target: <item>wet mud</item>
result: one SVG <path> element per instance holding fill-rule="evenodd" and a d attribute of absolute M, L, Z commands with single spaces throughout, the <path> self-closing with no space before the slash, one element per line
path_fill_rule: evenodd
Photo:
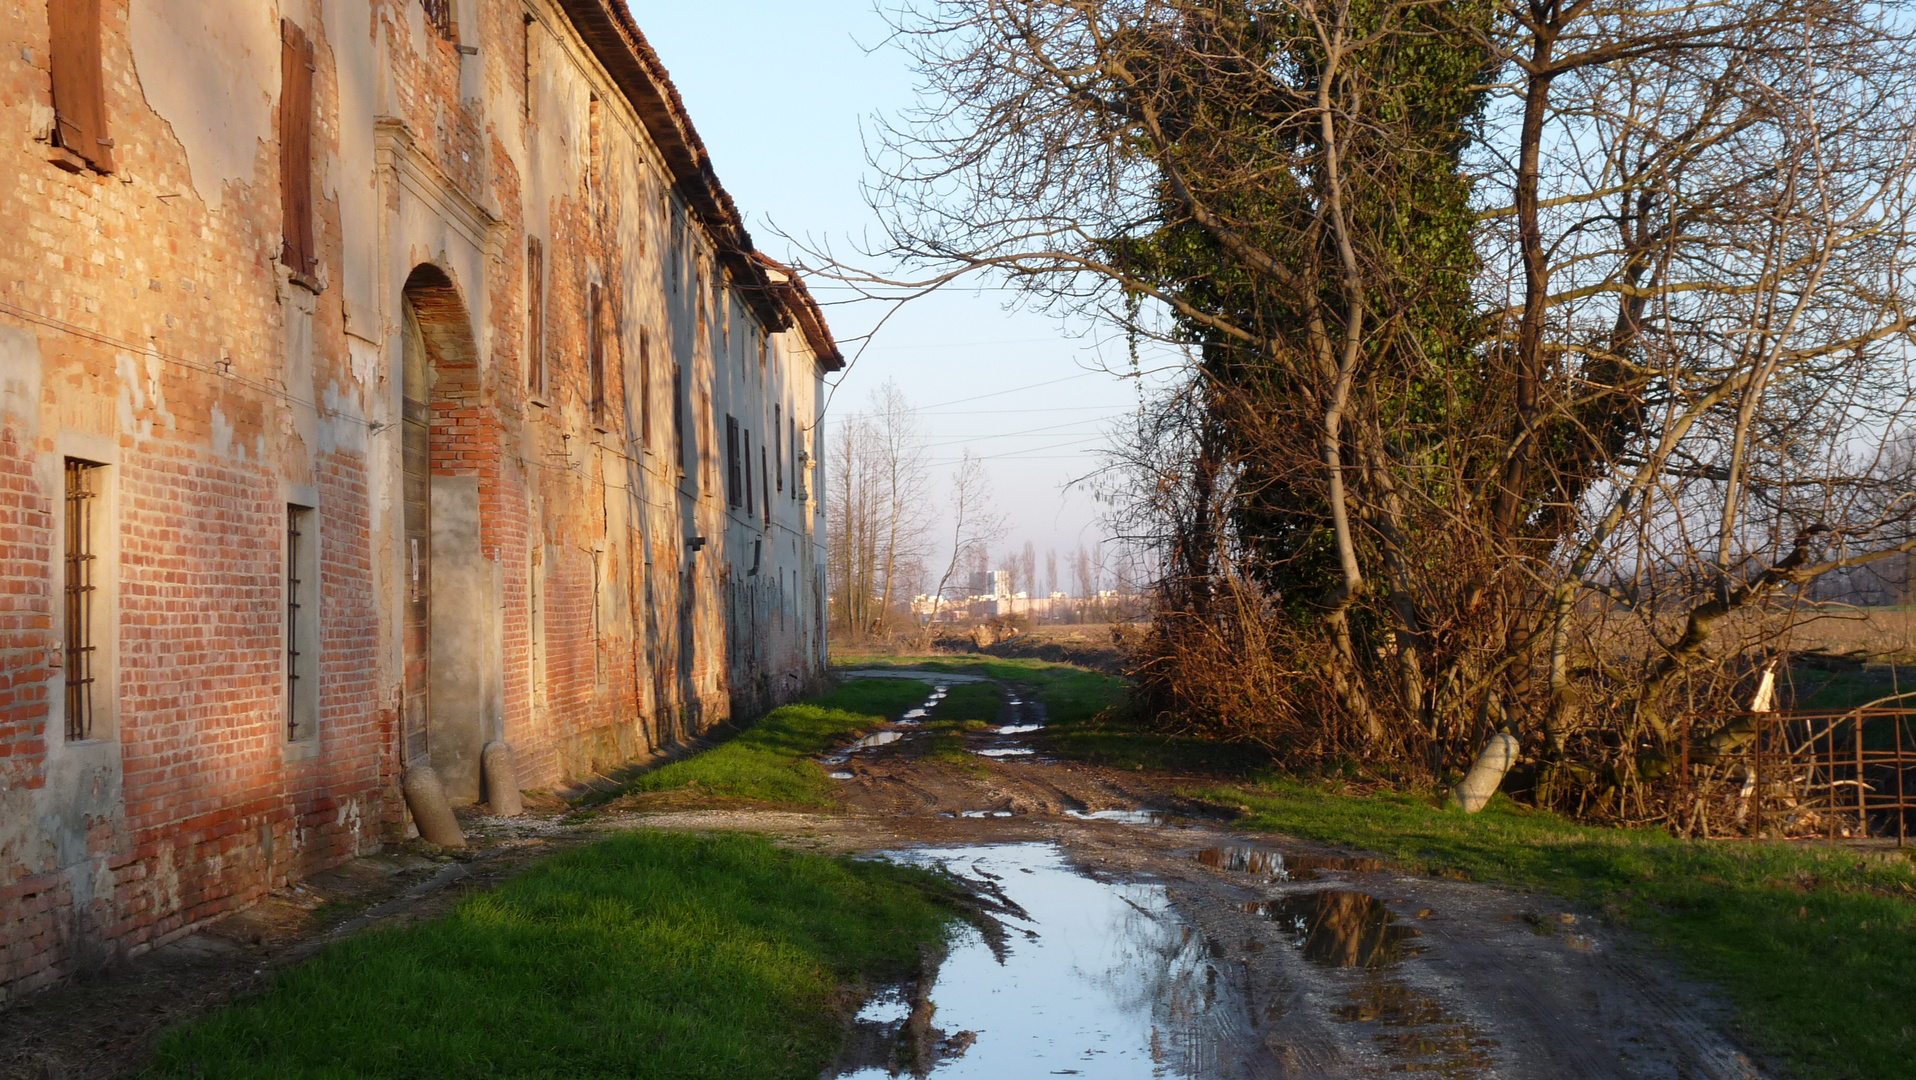
<path fill-rule="evenodd" d="M 1399 872 L 1378 858 L 1243 832 L 1172 793 L 1176 779 L 1051 759 L 1029 689 L 1005 685 L 998 722 L 963 736 L 973 768 L 918 758 L 912 728 L 938 719 L 935 700 L 899 729 L 908 737 L 853 752 L 839 768 L 845 812 L 822 816 L 715 811 L 652 815 L 649 827 L 768 830 L 804 847 L 943 866 L 960 881 L 999 889 L 1010 911 L 996 942 L 967 932 L 934 973 L 875 997 L 854 1021 L 846 1052 L 825 1077 L 929 1076 L 938 1078 L 1032 1076 L 1231 1078 L 1336 1078 L 1408 1073 L 1450 1078 L 1747 1078 L 1762 1075 L 1726 1036 L 1728 1013 L 1703 990 L 1678 980 L 1626 934 L 1544 897 Z M 949 677 L 925 676 L 930 698 Z"/>

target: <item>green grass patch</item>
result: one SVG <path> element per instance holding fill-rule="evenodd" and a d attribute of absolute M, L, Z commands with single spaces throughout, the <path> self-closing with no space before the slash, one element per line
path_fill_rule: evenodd
<path fill-rule="evenodd" d="M 962 732 L 957 730 L 930 731 L 911 744 L 915 760 L 937 762 L 976 774 L 989 772 L 985 760 L 967 750 Z"/>
<path fill-rule="evenodd" d="M 933 874 L 888 864 L 786 852 L 761 838 L 637 832 L 552 858 L 490 893 L 470 897 L 441 922 L 369 934 L 328 948 L 309 962 L 279 974 L 270 992 L 167 1034 L 147 1075 L 156 1077 L 333 1078 L 816 1078 L 834 1052 L 842 1030 L 835 987 L 896 979 L 916 967 L 920 950 L 941 948 L 953 916 L 952 887 Z"/>
<path fill-rule="evenodd" d="M 1268 766 L 1270 756 L 1256 746 L 1227 744 L 1169 735 L 1140 723 L 1126 711 L 1126 680 L 1072 665 L 1032 659 L 965 657 L 892 657 L 877 661 L 859 661 L 857 667 L 907 667 L 912 669 L 984 676 L 1033 688 L 1046 709 L 1049 727 L 1045 735 L 1050 751 L 1058 756 L 1120 767 L 1226 775 L 1250 773 Z M 953 687 L 953 699 L 961 688 Z"/>
<path fill-rule="evenodd" d="M 634 778 L 626 790 L 635 794 L 689 790 L 707 796 L 806 806 L 831 806 L 834 784 L 811 758 L 853 738 L 921 703 L 928 691 L 924 683 L 898 679 L 868 679 L 849 682 L 825 696 L 802 703 L 784 706 L 715 748 Z"/>
<path fill-rule="evenodd" d="M 1741 1039 L 1806 1077 L 1883 1078 L 1907 1076 L 1916 1051 L 1916 1027 L 1909 1019 L 1909 1002 L 1916 999 L 1916 869 L 1909 862 L 1814 846 L 1678 840 L 1661 831 L 1593 828 L 1519 806 L 1500 796 L 1478 816 L 1449 810 L 1434 796 L 1400 793 L 1352 795 L 1283 778 L 1186 793 L 1226 806 L 1249 806 L 1251 813 L 1236 825 L 1367 849 L 1416 870 L 1544 889 L 1603 911 L 1672 951 L 1693 975 L 1719 985 L 1737 1007 Z"/>
<path fill-rule="evenodd" d="M 950 685 L 945 698 L 931 711 L 932 725 L 961 727 L 972 724 L 964 730 L 977 730 L 997 722 L 1004 700 L 1003 693 L 997 685 L 989 683 L 966 683 Z"/>

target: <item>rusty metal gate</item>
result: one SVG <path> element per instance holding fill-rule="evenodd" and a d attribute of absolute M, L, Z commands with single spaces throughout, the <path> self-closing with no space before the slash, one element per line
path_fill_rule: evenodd
<path fill-rule="evenodd" d="M 1894 837 L 1901 846 L 1916 829 L 1916 709 L 1862 708 L 1817 712 L 1691 714 L 1683 721 L 1679 805 L 1687 808 L 1691 819 L 1682 823 L 1684 833 L 1783 837 L 1841 839 Z M 1749 736 L 1735 746 L 1721 749 L 1693 740 L 1739 726 Z"/>

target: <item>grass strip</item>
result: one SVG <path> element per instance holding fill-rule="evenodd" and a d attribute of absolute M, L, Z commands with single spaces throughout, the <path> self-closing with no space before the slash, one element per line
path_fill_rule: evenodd
<path fill-rule="evenodd" d="M 1010 659 L 964 656 L 960 657 L 892 657 L 858 662 L 861 669 L 893 666 L 951 673 L 981 675 L 1034 688 L 1046 709 L 1048 725 L 1045 737 L 1050 754 L 1119 767 L 1225 774 L 1250 772 L 1268 765 L 1269 755 L 1254 746 L 1229 744 L 1164 734 L 1141 725 L 1122 708 L 1127 698 L 1124 678 L 1065 664 L 1033 659 Z"/>
<path fill-rule="evenodd" d="M 1862 1079 L 1908 1077 L 1916 1054 L 1916 1023 L 1908 1004 L 1916 999 L 1916 869 L 1907 860 L 1815 846 L 1679 840 L 1662 831 L 1591 828 L 1499 798 L 1477 816 L 1447 809 L 1437 796 L 1405 793 L 1353 794 L 1275 777 L 1251 784 L 1185 792 L 1225 807 L 1249 807 L 1235 825 L 1369 850 L 1414 870 L 1543 889 L 1597 909 L 1671 951 L 1693 976 L 1719 985 L 1737 1008 L 1740 1040 L 1802 1077 Z"/>
<path fill-rule="evenodd" d="M 915 760 L 940 762 L 973 774 L 983 774 L 989 770 L 984 760 L 966 749 L 965 733 L 986 729 L 998 721 L 1004 698 L 1003 693 L 996 683 L 964 683 L 950 686 L 945 699 L 930 711 L 930 717 L 923 725 L 923 735 L 915 740 L 910 751 Z"/>
<path fill-rule="evenodd" d="M 701 836 L 642 831 L 556 856 L 492 892 L 471 897 L 441 922 L 361 935 L 279 975 L 271 991 L 165 1036 L 148 1076 L 278 1078 L 610 1077 L 633 1078 L 816 1078 L 842 1037 L 843 986 L 895 980 L 916 967 L 921 949 L 939 949 L 952 918 L 951 887 L 934 874 L 891 864 L 793 853 L 752 835 Z"/>
<path fill-rule="evenodd" d="M 929 692 L 925 683 L 900 679 L 867 679 L 848 682 L 827 695 L 799 704 L 783 706 L 728 741 L 712 749 L 637 777 L 627 788 L 627 792 L 650 793 L 694 789 L 702 795 L 802 806 L 832 806 L 834 784 L 811 758 L 919 705 Z"/>

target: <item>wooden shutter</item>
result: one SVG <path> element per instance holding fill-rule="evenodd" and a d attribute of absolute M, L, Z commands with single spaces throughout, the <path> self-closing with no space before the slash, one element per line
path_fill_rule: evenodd
<path fill-rule="evenodd" d="M 102 54 L 101 0 L 47 0 L 50 35 L 50 62 L 58 144 L 101 172 L 113 170 L 112 143 L 107 129 Z"/>
<path fill-rule="evenodd" d="M 728 505 L 737 506 L 742 505 L 741 476 L 739 457 L 739 427 L 735 418 L 726 416 L 727 487 Z"/>
<path fill-rule="evenodd" d="M 302 278 L 310 277 L 316 268 L 312 198 L 312 134 L 314 51 L 312 43 L 292 20 L 282 20 L 282 83 L 279 111 L 283 228 L 282 261 Z"/>
<path fill-rule="evenodd" d="M 684 393 L 682 364 L 675 363 L 673 367 L 673 414 L 675 454 L 679 473 L 683 475 L 687 470 L 684 410 Z"/>

